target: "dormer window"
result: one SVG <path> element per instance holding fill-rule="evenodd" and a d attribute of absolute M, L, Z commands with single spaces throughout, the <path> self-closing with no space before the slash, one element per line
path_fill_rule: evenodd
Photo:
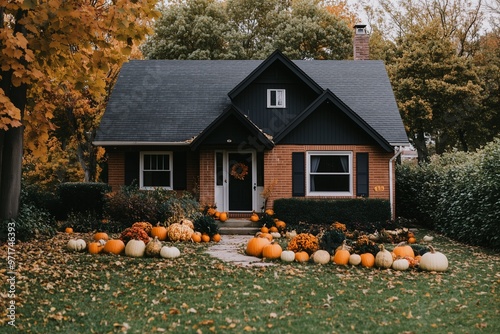
<path fill-rule="evenodd" d="M 286 106 L 286 100 L 285 89 L 268 89 L 267 92 L 267 108 L 285 108 Z"/>

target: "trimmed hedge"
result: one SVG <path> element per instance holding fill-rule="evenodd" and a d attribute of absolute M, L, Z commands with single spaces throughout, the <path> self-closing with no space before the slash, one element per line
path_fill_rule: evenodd
<path fill-rule="evenodd" d="M 397 202 L 397 214 L 406 218 L 414 219 L 456 240 L 466 243 L 500 249 L 500 237 L 497 232 L 500 220 L 500 138 L 490 143 L 481 150 L 469 153 L 459 152 L 450 153 L 434 157 L 430 163 L 422 165 L 410 164 L 403 164 L 397 167 L 397 183 L 396 188 Z"/>
<path fill-rule="evenodd" d="M 58 186 L 58 192 L 60 200 L 66 210 L 66 214 L 72 213 L 86 213 L 91 212 L 95 213 L 98 217 L 102 217 L 106 200 L 105 195 L 112 190 L 108 184 L 102 183 L 96 183 L 88 182 L 84 183 L 80 182 L 67 182 L 69 183 L 64 183 Z"/>
<path fill-rule="evenodd" d="M 289 225 L 294 226 L 299 224 L 299 222 L 323 225 L 329 225 L 336 221 L 346 224 L 356 223 L 384 222 L 391 219 L 390 204 L 389 200 L 373 199 L 309 199 L 290 198 L 274 200 L 273 208 L 276 216 L 280 219 L 284 221 Z"/>

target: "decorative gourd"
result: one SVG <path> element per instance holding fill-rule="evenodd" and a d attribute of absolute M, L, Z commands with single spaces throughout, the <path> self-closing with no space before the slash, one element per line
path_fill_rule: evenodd
<path fill-rule="evenodd" d="M 402 258 L 407 257 L 412 257 L 412 259 L 415 255 L 413 250 L 411 246 L 407 245 L 406 244 L 405 242 L 401 242 L 394 248 L 393 252 L 396 256 L 398 259 L 398 257 Z"/>
<path fill-rule="evenodd" d="M 254 222 L 258 222 L 259 221 L 259 217 L 255 212 L 253 213 L 252 214 L 250 218 L 250 221 Z"/>
<path fill-rule="evenodd" d="M 333 262 L 338 265 L 346 265 L 349 263 L 350 253 L 346 248 L 345 239 L 342 244 L 342 248 L 336 251 L 333 260 Z"/>
<path fill-rule="evenodd" d="M 178 248 L 176 247 L 163 246 L 160 251 L 160 256 L 163 258 L 172 259 L 176 258 L 180 256 L 180 252 Z"/>
<path fill-rule="evenodd" d="M 202 236 L 200 232 L 194 232 L 191 237 L 191 240 L 196 243 L 200 243 L 202 240 Z"/>
<path fill-rule="evenodd" d="M 264 247 L 270 244 L 270 242 L 267 238 L 255 237 L 251 238 L 247 244 L 246 250 L 246 254 L 251 256 L 262 257 L 262 252 Z"/>
<path fill-rule="evenodd" d="M 182 218 L 184 219 L 181 219 L 180 224 L 181 224 L 190 228 L 194 230 L 194 225 L 192 221 L 186 218 Z"/>
<path fill-rule="evenodd" d="M 448 260 L 446 256 L 442 253 L 437 251 L 429 244 L 429 252 L 425 253 L 420 259 L 419 268 L 426 271 L 432 271 L 443 272 L 447 270 L 448 266 Z"/>
<path fill-rule="evenodd" d="M 305 262 L 309 261 L 309 254 L 305 251 L 300 251 L 295 253 L 295 261 L 300 262 Z"/>
<path fill-rule="evenodd" d="M 356 253 L 352 254 L 351 254 L 349 258 L 349 264 L 352 265 L 356 266 L 360 264 L 361 262 L 361 256 L 358 254 L 354 254 Z"/>
<path fill-rule="evenodd" d="M 88 245 L 88 250 L 90 254 L 99 254 L 103 249 L 106 242 L 106 241 L 102 239 L 98 241 L 90 242 Z"/>
<path fill-rule="evenodd" d="M 194 231 L 189 227 L 185 225 L 179 223 L 175 223 L 171 225 L 170 225 L 167 232 L 168 238 L 170 240 L 175 242 L 178 241 L 189 241 Z"/>
<path fill-rule="evenodd" d="M 384 244 L 380 245 L 380 251 L 376 254 L 375 259 L 375 265 L 379 268 L 386 269 L 391 268 L 393 261 L 393 259 L 391 253 L 385 249 Z"/>
<path fill-rule="evenodd" d="M 273 242 L 272 243 L 267 245 L 263 247 L 262 253 L 262 257 L 268 259 L 279 259 L 281 255 L 282 251 L 282 247 L 278 244 Z"/>
<path fill-rule="evenodd" d="M 286 228 L 286 224 L 285 222 L 280 220 L 276 220 L 275 223 L 276 227 L 280 230 L 284 230 Z"/>
<path fill-rule="evenodd" d="M 314 262 L 314 263 L 321 264 L 326 264 L 330 262 L 331 260 L 331 258 L 330 253 L 325 250 L 318 250 L 311 256 Z"/>
<path fill-rule="evenodd" d="M 146 247 L 145 243 L 141 240 L 137 240 L 133 239 L 126 244 L 125 251 L 125 255 L 131 257 L 143 257 L 145 253 Z"/>
<path fill-rule="evenodd" d="M 408 269 L 409 267 L 409 262 L 407 259 L 403 258 L 399 258 L 394 261 L 393 262 L 392 267 L 394 270 L 398 270 L 403 271 Z"/>
<path fill-rule="evenodd" d="M 93 239 L 96 241 L 101 240 L 105 240 L 105 241 L 109 240 L 109 237 L 107 233 L 103 232 L 98 232 L 94 234 Z"/>
<path fill-rule="evenodd" d="M 280 257 L 282 261 L 287 262 L 293 262 L 295 259 L 295 253 L 293 251 L 287 250 L 283 250 L 280 256 Z"/>
<path fill-rule="evenodd" d="M 364 253 L 360 255 L 361 259 L 361 265 L 364 267 L 370 268 L 374 267 L 375 263 L 375 258 L 373 254 L 371 253 Z"/>
<path fill-rule="evenodd" d="M 108 241 L 107 241 L 103 249 L 104 254 L 105 253 L 109 253 L 116 254 L 116 255 L 120 254 L 124 251 L 125 247 L 125 245 L 123 241 L 119 239 L 113 239 Z"/>
<path fill-rule="evenodd" d="M 151 232 L 153 225 L 148 222 L 135 222 L 132 226 L 132 228 L 137 227 L 143 229 L 149 236 L 151 233 Z"/>
<path fill-rule="evenodd" d="M 229 217 L 227 212 L 222 212 L 221 214 L 220 212 L 219 219 L 222 222 L 228 221 L 227 220 Z"/>
<path fill-rule="evenodd" d="M 201 237 L 201 241 L 204 242 L 209 242 L 210 240 L 210 236 L 207 234 L 202 234 Z"/>
<path fill-rule="evenodd" d="M 216 242 L 220 242 L 221 238 L 221 235 L 217 233 L 215 234 L 211 237 L 211 241 Z"/>
<path fill-rule="evenodd" d="M 157 225 L 151 229 L 151 235 L 152 237 L 156 237 L 159 239 L 157 240 L 163 241 L 167 239 L 167 229 L 163 226 Z"/>
<path fill-rule="evenodd" d="M 72 234 L 73 232 L 73 228 L 69 227 L 66 227 L 65 229 L 65 233 Z"/>
<path fill-rule="evenodd" d="M 71 251 L 78 252 L 84 250 L 86 247 L 86 242 L 82 239 L 70 239 L 67 244 L 67 249 Z"/>
<path fill-rule="evenodd" d="M 162 247 L 162 243 L 161 242 L 158 238 L 159 237 L 155 236 L 154 239 L 149 242 L 146 246 L 145 255 L 151 257 L 158 257 Z"/>

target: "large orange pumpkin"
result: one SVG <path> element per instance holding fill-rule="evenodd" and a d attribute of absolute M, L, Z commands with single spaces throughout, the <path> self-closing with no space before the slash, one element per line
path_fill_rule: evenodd
<path fill-rule="evenodd" d="M 335 253 L 333 260 L 334 263 L 340 265 L 346 265 L 349 263 L 350 253 L 346 248 L 345 241 L 344 239 L 341 249 L 337 250 Z"/>
<path fill-rule="evenodd" d="M 105 241 L 109 240 L 108 234 L 104 232 L 97 232 L 96 234 L 95 232 L 93 239 L 97 241 L 100 240 L 105 240 Z"/>
<path fill-rule="evenodd" d="M 262 257 L 268 259 L 276 259 L 280 258 L 282 251 L 282 247 L 278 244 L 273 242 L 273 243 L 267 245 L 263 248 L 262 253 Z"/>
<path fill-rule="evenodd" d="M 122 253 L 124 251 L 125 247 L 125 245 L 123 241 L 119 239 L 113 239 L 108 241 L 107 241 L 103 249 L 103 252 L 108 253 L 117 254 L 117 255 Z"/>
<path fill-rule="evenodd" d="M 399 244 L 394 248 L 393 252 L 396 256 L 396 258 L 400 258 L 409 257 L 413 258 L 415 255 L 413 250 L 411 246 L 407 245 L 403 242 Z"/>
<path fill-rule="evenodd" d="M 372 268 L 375 264 L 375 258 L 373 254 L 369 253 L 364 253 L 360 255 L 361 259 L 361 265 L 364 267 Z"/>
<path fill-rule="evenodd" d="M 158 240 L 162 241 L 166 240 L 167 236 L 167 229 L 164 227 L 159 225 L 154 227 L 151 230 L 151 236 L 154 237 L 158 237 Z"/>
<path fill-rule="evenodd" d="M 310 258 L 308 253 L 304 251 L 300 251 L 295 253 L 295 261 L 300 262 L 305 262 L 309 261 L 309 257 Z"/>
<path fill-rule="evenodd" d="M 262 256 L 263 248 L 266 246 L 270 244 L 270 242 L 267 238 L 255 237 L 250 239 L 247 245 L 246 250 L 246 254 L 252 256 L 260 257 Z"/>

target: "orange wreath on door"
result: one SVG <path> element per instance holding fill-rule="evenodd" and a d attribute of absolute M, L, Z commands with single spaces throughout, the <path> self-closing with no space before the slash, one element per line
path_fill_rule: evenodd
<path fill-rule="evenodd" d="M 230 173 L 230 175 L 236 179 L 240 180 L 244 180 L 246 176 L 248 173 L 248 166 L 245 164 L 241 162 L 237 163 L 235 163 L 232 167 Z"/>

